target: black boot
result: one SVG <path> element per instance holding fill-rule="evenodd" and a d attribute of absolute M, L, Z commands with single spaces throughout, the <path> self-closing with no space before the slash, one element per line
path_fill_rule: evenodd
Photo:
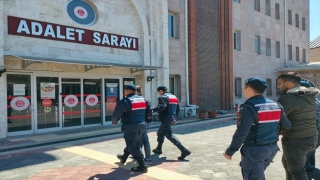
<path fill-rule="evenodd" d="M 185 157 L 191 154 L 191 152 L 187 149 L 186 149 L 181 143 L 176 145 L 181 151 L 181 156 L 177 158 L 180 160 L 184 160 Z"/>
<path fill-rule="evenodd" d="M 120 163 L 124 164 L 126 161 L 129 155 L 129 154 L 124 153 L 123 155 L 119 154 L 118 153 L 117 157 L 120 161 Z"/>
<path fill-rule="evenodd" d="M 139 160 L 137 161 L 139 165 L 138 167 L 133 167 L 132 166 L 131 171 L 135 172 L 139 172 L 146 173 L 148 172 L 148 169 L 146 165 L 145 167 L 145 163 L 143 159 L 141 160 Z"/>
<path fill-rule="evenodd" d="M 163 142 L 158 142 L 158 147 L 157 145 L 156 149 L 153 149 L 153 152 L 157 154 L 162 154 L 162 146 Z"/>

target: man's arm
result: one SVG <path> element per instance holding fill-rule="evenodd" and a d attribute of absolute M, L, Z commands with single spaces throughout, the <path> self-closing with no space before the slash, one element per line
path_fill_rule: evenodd
<path fill-rule="evenodd" d="M 119 101 L 118 101 L 116 105 L 115 109 L 112 115 L 112 124 L 117 124 L 122 115 L 125 110 L 126 106 L 125 100 L 123 99 Z"/>
<path fill-rule="evenodd" d="M 146 109 L 145 114 L 146 120 L 147 122 L 151 122 L 152 120 L 152 115 L 151 102 L 149 100 L 145 99 L 146 103 Z"/>
<path fill-rule="evenodd" d="M 254 111 L 251 105 L 244 104 L 240 110 L 241 116 L 241 117 L 238 121 L 237 125 L 237 129 L 234 134 L 233 137 L 232 141 L 230 145 L 225 152 L 228 156 L 232 156 L 236 151 L 238 151 L 247 137 L 252 126 L 254 122 L 254 115 L 253 113 Z"/>
<path fill-rule="evenodd" d="M 284 112 L 287 116 L 288 115 L 297 107 L 297 104 L 291 102 L 293 101 L 289 100 L 292 98 L 287 98 L 289 97 L 285 94 L 286 95 L 281 95 L 278 99 L 278 101 L 283 107 Z"/>
<path fill-rule="evenodd" d="M 280 105 L 279 105 L 281 109 L 281 118 L 279 123 L 280 127 L 286 129 L 290 129 L 292 126 L 291 121 L 289 120 L 284 112 L 283 107 Z"/>
<path fill-rule="evenodd" d="M 158 100 L 158 105 L 154 108 L 152 108 L 152 111 L 155 112 L 160 112 L 164 110 L 165 110 L 166 106 L 167 108 L 167 103 L 165 101 L 163 97 L 159 97 Z"/>

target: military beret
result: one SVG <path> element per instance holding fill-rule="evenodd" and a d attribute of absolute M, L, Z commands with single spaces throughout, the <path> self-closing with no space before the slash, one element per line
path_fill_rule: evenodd
<path fill-rule="evenodd" d="M 254 78 L 248 78 L 245 82 L 246 85 L 249 85 L 253 87 L 262 87 L 267 88 L 268 86 L 265 80 L 261 78 L 257 77 L 252 77 Z"/>
<path fill-rule="evenodd" d="M 164 86 L 159 86 L 157 89 L 157 91 L 161 90 L 165 92 L 167 91 L 167 88 Z"/>
<path fill-rule="evenodd" d="M 124 86 L 124 89 L 136 90 L 137 89 L 135 85 L 131 84 L 128 84 Z"/>
<path fill-rule="evenodd" d="M 303 80 L 301 81 L 300 82 L 300 86 L 303 86 L 309 88 L 307 87 L 311 87 L 311 84 L 307 81 Z"/>

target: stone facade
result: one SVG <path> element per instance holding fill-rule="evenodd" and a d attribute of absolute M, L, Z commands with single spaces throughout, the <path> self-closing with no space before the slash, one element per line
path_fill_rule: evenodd
<path fill-rule="evenodd" d="M 271 99 L 277 99 L 276 91 L 277 91 L 276 83 L 277 73 L 274 72 L 279 68 L 303 63 L 303 49 L 306 49 L 306 61 L 309 62 L 309 0 L 304 1 L 296 0 L 286 0 L 287 4 L 282 0 L 270 0 L 270 16 L 266 14 L 266 5 L 264 0 L 260 0 L 260 11 L 254 10 L 254 0 L 241 0 L 240 3 L 236 2 L 233 2 L 233 32 L 240 31 L 241 33 L 240 50 L 233 50 L 234 78 L 242 78 L 241 88 L 243 87 L 245 79 L 256 76 L 271 80 L 272 95 L 266 96 Z M 260 37 L 260 54 L 255 54 L 255 36 Z M 266 39 L 271 39 L 271 56 L 266 55 Z M 246 99 L 242 92 L 242 97 L 235 97 L 235 104 L 243 103 Z M 280 41 L 280 58 L 276 58 L 276 41 Z M 288 10 L 292 10 L 292 25 L 288 23 Z M 289 60 L 288 45 L 292 45 L 292 60 Z M 276 4 L 279 4 L 279 12 L 280 19 L 276 19 Z M 299 14 L 299 27 L 296 27 L 295 14 Z M 302 18 L 305 17 L 305 30 L 302 29 Z M 296 47 L 299 47 L 299 60 L 296 56 Z"/>
<path fill-rule="evenodd" d="M 310 62 L 320 62 L 320 47 L 316 48 L 310 49 Z"/>
<path fill-rule="evenodd" d="M 20 73 L 27 72 L 32 74 L 39 73 L 54 73 L 60 76 L 87 77 L 105 78 L 116 75 L 121 79 L 127 77 L 131 77 L 136 78 L 136 83 L 143 87 L 144 95 L 153 102 L 154 106 L 157 102 L 157 97 L 156 90 L 157 86 L 162 85 L 169 86 L 169 71 L 175 71 L 175 68 L 169 70 L 169 56 L 168 31 L 167 27 L 168 19 L 168 5 L 167 1 L 159 0 L 147 1 L 149 0 L 113 0 L 109 1 L 99 0 L 85 0 L 95 5 L 98 15 L 98 19 L 94 25 L 88 26 L 81 25 L 73 21 L 68 15 L 66 11 L 66 7 L 67 1 L 61 0 L 52 1 L 32 0 L 16 0 L 4 1 L 0 0 L 0 65 L 4 65 L 8 73 Z M 8 16 L 12 16 L 62 25 L 77 28 L 135 37 L 139 39 L 139 51 L 89 45 L 20 36 L 12 35 L 8 34 Z M 7 133 L 6 102 L 0 101 L 0 138 L 6 137 Z M 20 58 L 25 56 L 47 59 L 68 60 L 74 64 L 57 63 L 51 62 L 34 63 L 27 66 L 23 66 L 24 59 Z M 171 56 L 173 61 L 184 60 L 183 38 L 177 42 L 170 43 L 171 47 L 175 46 L 180 51 L 177 59 L 174 55 L 175 52 L 171 51 Z M 107 68 L 103 67 L 95 68 L 87 71 L 84 64 L 93 62 L 106 64 L 113 63 L 118 65 Z M 0 99 L 6 99 L 6 73 L 0 77 Z M 177 13 L 184 12 L 183 3 L 181 7 L 170 9 L 173 11 L 177 10 Z M 147 82 L 146 77 L 151 75 L 155 77 L 152 82 Z M 143 70 L 146 67 L 155 67 L 160 69 L 154 70 Z M 172 3 L 171 7 L 182 4 L 178 1 Z M 185 70 L 179 70 L 179 74 L 184 78 L 184 74 Z M 133 69 L 141 67 L 142 71 L 132 72 Z M 77 64 L 77 61 L 86 62 L 83 64 Z M 184 17 L 182 13 L 180 17 L 182 22 Z M 183 62 L 177 66 L 184 66 Z M 182 23 L 180 28 L 184 28 Z M 185 97 L 185 88 L 183 94 Z M 184 37 L 183 33 L 180 37 Z M 181 103 L 185 103 L 184 99 Z"/>

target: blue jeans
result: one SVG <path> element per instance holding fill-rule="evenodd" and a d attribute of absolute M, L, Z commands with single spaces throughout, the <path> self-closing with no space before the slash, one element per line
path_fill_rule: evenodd
<path fill-rule="evenodd" d="M 313 179 L 318 180 L 320 179 L 320 169 L 316 168 L 315 165 L 316 160 L 315 159 L 315 153 L 317 148 L 318 148 L 320 144 L 319 140 L 320 142 L 320 130 L 318 130 L 318 142 L 314 151 L 312 151 L 308 159 L 307 158 L 306 167 L 306 171 L 309 178 L 309 180 Z"/>
<path fill-rule="evenodd" d="M 147 132 L 147 130 L 142 134 L 141 139 L 141 149 L 143 145 L 144 146 L 145 156 L 145 158 L 150 159 L 151 149 L 149 140 Z"/>
<path fill-rule="evenodd" d="M 270 164 L 276 155 L 279 150 L 279 148 L 277 144 L 273 144 L 275 145 L 263 146 L 248 146 L 244 145 L 240 150 L 241 154 L 241 160 L 240 164 L 242 172 L 243 178 L 245 180 L 265 180 L 265 176 L 264 172 L 265 170 Z"/>
<path fill-rule="evenodd" d="M 282 140 L 282 145 L 283 151 L 282 162 L 285 169 L 286 175 L 286 180 L 308 180 L 308 177 L 306 171 L 306 162 L 309 157 L 314 150 L 316 146 L 318 140 L 318 136 L 309 136 L 311 137 L 299 138 L 291 138 L 283 137 Z"/>

